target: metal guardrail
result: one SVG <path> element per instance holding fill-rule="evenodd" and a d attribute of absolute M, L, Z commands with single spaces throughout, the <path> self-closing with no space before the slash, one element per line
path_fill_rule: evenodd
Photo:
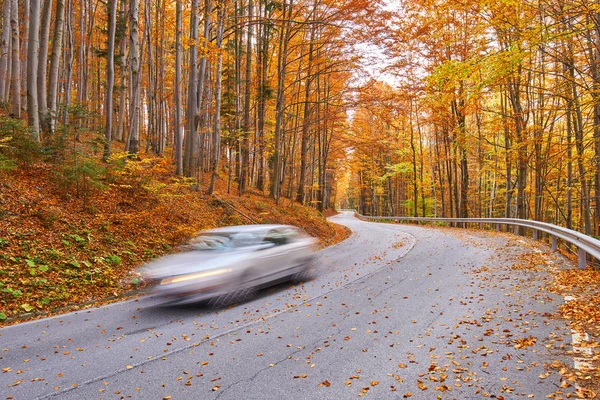
<path fill-rule="evenodd" d="M 561 239 L 568 243 L 575 245 L 578 249 L 578 262 L 579 268 L 584 269 L 586 265 L 587 254 L 600 261 L 600 241 L 594 238 L 579 232 L 552 224 L 531 220 L 525 220 L 513 218 L 444 218 L 422 217 L 394 217 L 372 216 L 364 216 L 351 209 L 341 210 L 354 212 L 357 218 L 365 220 L 390 220 L 400 222 L 443 222 L 456 223 L 471 224 L 479 224 L 479 228 L 483 230 L 483 225 L 495 226 L 496 230 L 500 230 L 501 225 L 527 228 L 533 230 L 533 238 L 538 240 L 540 231 L 549 234 L 552 239 L 552 251 L 557 250 L 557 239 Z"/>

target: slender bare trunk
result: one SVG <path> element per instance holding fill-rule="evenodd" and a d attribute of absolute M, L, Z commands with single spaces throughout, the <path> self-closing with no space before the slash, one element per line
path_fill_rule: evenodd
<path fill-rule="evenodd" d="M 252 44 L 253 28 L 251 24 L 248 24 L 247 29 L 247 36 L 246 43 L 247 49 L 246 54 L 244 108 L 244 120 L 243 118 L 241 153 L 241 174 L 239 178 L 239 190 L 240 194 L 244 193 L 248 184 L 249 176 L 250 136 L 250 118 L 251 84 L 252 58 Z M 253 8 L 253 0 L 248 0 L 248 21 L 252 18 L 254 13 Z"/>
<path fill-rule="evenodd" d="M 31 0 L 30 11 L 28 41 L 27 64 L 27 93 L 28 115 L 28 125 L 30 126 L 32 135 L 35 141 L 40 141 L 40 127 L 38 109 L 37 82 L 39 40 L 38 36 L 39 32 L 40 6 L 40 0 Z"/>
<path fill-rule="evenodd" d="M 196 44 L 198 40 L 198 0 L 192 0 L 191 7 L 190 30 L 190 45 L 188 85 L 188 93 L 186 119 L 186 124 L 187 130 L 185 139 L 186 143 L 183 164 L 185 175 L 189 177 L 193 175 L 196 164 L 194 160 L 195 149 L 197 142 L 196 120 L 197 108 L 197 53 L 198 49 Z"/>
<path fill-rule="evenodd" d="M 47 70 L 47 66 L 51 19 L 53 0 L 44 0 L 43 8 L 41 16 L 40 32 L 39 55 L 37 78 L 37 90 L 40 125 L 43 131 L 47 132 L 49 127 L 47 121 L 48 116 L 46 76 Z"/>
<path fill-rule="evenodd" d="M 106 119 L 105 134 L 104 159 L 107 160 L 111 153 L 112 128 L 113 114 L 113 99 L 114 77 L 114 62 L 115 44 L 116 22 L 117 4 L 118 0 L 111 0 L 109 7 L 108 34 L 107 68 L 107 80 L 105 104 L 105 114 Z"/>
<path fill-rule="evenodd" d="M 276 121 L 274 142 L 273 165 L 273 169 L 270 196 L 278 200 L 280 193 L 282 164 L 281 163 L 282 144 L 284 133 L 285 88 L 285 80 L 287 68 L 287 56 L 289 40 L 289 20 L 292 14 L 294 0 L 284 0 L 282 10 L 282 16 L 281 29 L 279 41 L 279 53 L 277 70 L 278 76 L 276 103 Z"/>
<path fill-rule="evenodd" d="M 312 24 L 310 33 L 308 59 L 307 74 L 305 84 L 303 120 L 301 136 L 300 169 L 300 175 L 297 196 L 297 201 L 303 204 L 305 200 L 306 171 L 307 167 L 307 156 L 309 137 L 309 128 L 311 120 L 310 116 L 311 108 L 310 95 L 311 97 L 311 84 L 313 79 L 312 75 L 314 43 L 316 25 Z M 313 13 L 316 11 L 317 1 L 314 1 Z"/>
<path fill-rule="evenodd" d="M 126 135 L 127 97 L 127 92 L 126 88 L 127 84 L 127 70 L 128 72 L 127 63 L 127 35 L 122 34 L 120 39 L 119 50 L 119 61 L 120 81 L 119 90 L 120 94 L 119 99 L 119 109 L 117 127 L 114 137 L 115 140 L 123 141 Z M 121 3 L 120 8 L 122 15 L 125 15 L 127 9 L 126 0 L 122 0 Z"/>
<path fill-rule="evenodd" d="M 49 129 L 51 133 L 54 133 L 56 129 L 58 112 L 58 103 L 57 99 L 59 76 L 60 58 L 62 51 L 62 47 L 64 31 L 65 4 L 65 0 L 57 0 L 55 22 L 50 64 L 50 69 L 48 79 L 48 109 Z"/>
<path fill-rule="evenodd" d="M 22 47 L 20 51 L 21 55 L 28 55 L 28 38 L 30 15 L 30 0 L 22 0 L 23 8 L 23 25 L 21 45 Z M 27 110 L 27 100 L 26 96 L 27 90 L 27 56 L 21 58 L 21 65 L 20 69 L 21 75 L 20 81 L 21 87 L 20 91 L 21 97 L 21 103 L 25 110 Z"/>
<path fill-rule="evenodd" d="M 11 116 L 15 118 L 20 118 L 21 114 L 21 72 L 20 49 L 19 24 L 19 18 L 18 13 L 19 9 L 18 4 L 18 0 L 12 0 L 10 25 L 11 25 L 12 60 L 11 75 L 12 75 L 11 82 Z"/>
<path fill-rule="evenodd" d="M 140 64 L 139 41 L 139 0 L 131 0 L 130 7 L 130 57 L 130 81 L 131 85 L 130 106 L 131 126 L 130 124 L 129 135 L 126 145 L 126 151 L 132 154 L 137 154 L 139 151 L 139 138 L 140 116 L 140 97 L 141 93 L 140 82 Z"/>
<path fill-rule="evenodd" d="M 220 4 L 218 22 L 216 43 L 218 51 L 218 58 L 216 72 L 216 85 L 215 114 L 213 136 L 213 147 L 212 164 L 211 166 L 212 172 L 210 184 L 208 190 L 208 194 L 212 194 L 214 191 L 216 180 L 218 177 L 218 172 L 220 160 L 221 142 L 221 114 L 222 92 L 222 73 L 223 55 L 222 51 L 223 30 L 226 8 L 224 4 Z"/>
<path fill-rule="evenodd" d="M 3 23 L 2 38 L 0 44 L 0 102 L 4 102 L 7 100 L 6 95 L 6 90 L 7 82 L 11 82 L 8 76 L 7 78 L 9 55 L 9 47 L 11 31 L 10 23 L 11 17 L 11 0 L 5 0 L 3 7 L 3 16 L 4 14 Z"/>
<path fill-rule="evenodd" d="M 82 106 L 84 101 L 85 95 L 85 80 L 86 60 L 85 27 L 85 9 L 83 0 L 80 0 L 79 31 L 79 41 L 78 64 L 77 96 L 76 100 L 78 105 Z M 83 120 L 79 119 L 78 123 L 81 127 L 82 121 Z"/>
<path fill-rule="evenodd" d="M 176 51 L 175 74 L 175 97 L 174 101 L 175 109 L 175 136 L 174 140 L 175 144 L 175 153 L 176 175 L 183 175 L 183 156 L 182 152 L 183 148 L 182 110 L 182 4 L 181 0 L 176 0 Z"/>
<path fill-rule="evenodd" d="M 153 54 L 152 50 L 153 46 L 153 41 L 152 37 L 153 29 L 152 25 L 153 23 L 150 14 L 150 2 L 146 0 L 144 7 L 144 37 L 146 38 L 143 42 L 147 41 L 147 66 L 146 70 L 147 76 L 147 85 L 145 91 L 147 101 L 145 105 L 148 115 L 146 120 L 147 124 L 147 136 L 146 152 L 151 148 L 156 155 L 158 149 L 156 115 L 156 107 L 155 76 Z"/>
<path fill-rule="evenodd" d="M 71 0 L 68 0 L 66 14 L 67 18 L 66 23 L 67 27 L 68 58 L 66 63 L 67 77 L 65 85 L 65 92 L 64 109 L 63 124 L 68 126 L 69 122 L 69 112 L 71 100 L 72 73 L 73 67 L 74 56 L 73 45 L 73 40 L 72 17 L 71 19 L 72 11 L 72 5 Z"/>

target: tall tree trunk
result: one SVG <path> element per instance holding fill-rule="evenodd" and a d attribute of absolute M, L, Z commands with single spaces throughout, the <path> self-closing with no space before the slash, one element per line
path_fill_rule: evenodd
<path fill-rule="evenodd" d="M 600 62 L 600 12 L 596 12 L 593 16 L 586 21 L 589 24 L 592 19 L 594 29 L 591 29 L 587 36 L 587 46 L 589 62 L 589 67 L 591 72 L 592 78 L 593 121 L 593 132 L 594 154 L 593 164 L 594 170 L 594 185 L 595 189 L 594 198 L 595 207 L 594 211 L 594 225 L 593 229 L 596 236 L 600 235 L 600 69 L 598 65 Z M 596 7 L 600 6 L 600 0 L 595 0 Z"/>
<path fill-rule="evenodd" d="M 48 79 L 48 117 L 47 115 L 49 125 L 48 128 L 51 133 L 54 133 L 56 129 L 58 112 L 58 104 L 57 97 L 58 91 L 59 73 L 60 59 L 62 51 L 64 29 L 65 7 L 65 0 L 57 0 L 55 22 L 50 64 L 50 69 Z"/>
<path fill-rule="evenodd" d="M 68 126 L 69 122 L 69 114 L 71 98 L 72 75 L 74 56 L 73 38 L 72 19 L 72 4 L 71 0 L 68 0 L 66 13 L 67 19 L 66 21 L 67 29 L 68 56 L 66 64 L 67 77 L 65 85 L 65 92 L 64 109 L 63 124 Z"/>
<path fill-rule="evenodd" d="M 104 158 L 106 161 L 111 153 L 112 128 L 113 114 L 113 100 L 114 78 L 114 62 L 115 44 L 116 22 L 117 6 L 118 0 L 110 0 L 109 7 L 108 30 L 107 72 L 106 95 L 105 101 L 106 101 L 105 111 L 106 117 L 105 135 Z"/>
<path fill-rule="evenodd" d="M 23 10 L 23 27 L 20 54 L 26 56 L 21 58 L 21 68 L 20 66 L 21 77 L 19 81 L 21 85 L 20 93 L 22 98 L 21 103 L 26 111 L 28 106 L 26 97 L 27 91 L 27 62 L 28 60 L 26 55 L 28 54 L 28 39 L 30 16 L 30 0 L 25 0 L 21 3 L 24 5 Z"/>
<path fill-rule="evenodd" d="M 413 110 L 413 102 L 411 99 L 409 102 L 409 121 L 408 119 L 409 127 L 408 127 L 410 134 L 410 140 L 412 171 L 413 195 L 413 216 L 418 218 L 418 199 L 417 162 L 416 149 L 414 141 L 414 133 Z"/>
<path fill-rule="evenodd" d="M 289 40 L 289 24 L 293 9 L 294 0 L 283 0 L 282 13 L 281 29 L 279 41 L 279 51 L 277 71 L 278 77 L 276 103 L 276 121 L 274 142 L 273 169 L 270 196 L 278 200 L 280 193 L 281 167 L 281 144 L 283 139 L 284 131 L 285 89 L 285 80 L 287 68 L 287 60 Z"/>
<path fill-rule="evenodd" d="M 234 122 L 235 136 L 234 142 L 231 146 L 235 148 L 231 155 L 235 160 L 235 172 L 233 172 L 238 182 L 241 175 L 241 161 L 240 157 L 241 151 L 241 147 L 242 111 L 241 113 L 242 106 L 241 102 L 242 96 L 242 65 L 243 29 L 236 29 L 234 36 L 234 46 L 235 56 L 234 60 L 235 66 L 235 80 L 234 84 L 235 112 Z M 235 0 L 235 13 L 236 21 L 240 21 L 243 19 L 244 9 L 243 0 Z"/>
<path fill-rule="evenodd" d="M 258 93 L 257 116 L 257 161 L 258 165 L 257 178 L 257 188 L 262 192 L 264 191 L 266 182 L 265 153 L 265 129 L 267 102 L 268 76 L 269 49 L 271 25 L 267 22 L 271 16 L 270 7 L 263 7 L 262 25 L 262 33 L 258 41 L 259 45 L 259 69 L 258 78 L 259 82 Z"/>
<path fill-rule="evenodd" d="M 87 67 L 86 56 L 86 42 L 85 5 L 85 0 L 80 0 L 79 3 L 80 7 L 79 24 L 79 39 L 78 66 L 77 89 L 77 95 L 76 99 L 78 107 L 83 105 L 86 94 L 85 88 L 86 86 L 86 74 L 85 72 Z M 77 121 L 79 126 L 83 126 L 83 121 L 80 117 Z"/>
<path fill-rule="evenodd" d="M 185 175 L 189 177 L 193 176 L 196 165 L 194 157 L 197 143 L 196 118 L 197 110 L 197 53 L 198 49 L 196 44 L 198 40 L 198 0 L 192 0 L 191 6 L 190 29 L 190 39 L 188 85 L 188 93 L 186 119 L 186 141 L 183 165 Z"/>
<path fill-rule="evenodd" d="M 508 112 L 506 103 L 507 101 L 506 90 L 503 89 L 500 97 L 501 101 L 501 109 L 505 148 L 505 200 L 505 207 L 504 218 L 512 218 L 512 201 L 514 190 L 512 179 L 512 136 L 507 122 L 508 118 Z"/>
<path fill-rule="evenodd" d="M 47 92 L 46 79 L 50 30 L 53 0 L 44 0 L 43 4 L 43 8 L 41 16 L 40 34 L 39 55 L 37 78 L 37 88 L 39 115 L 40 125 L 43 131 L 48 132 L 49 130 L 48 120 Z"/>
<path fill-rule="evenodd" d="M 218 54 L 216 73 L 215 117 L 214 122 L 213 136 L 212 140 L 213 144 L 212 165 L 211 166 L 212 172 L 211 179 L 208 191 L 209 195 L 213 194 L 215 187 L 216 180 L 218 177 L 218 172 L 220 160 L 221 144 L 221 114 L 222 92 L 222 73 L 223 55 L 222 51 L 223 31 L 226 9 L 225 4 L 219 4 L 219 12 L 216 43 Z"/>
<path fill-rule="evenodd" d="M 573 229 L 572 217 L 573 213 L 572 200 L 573 175 L 572 172 L 572 126 L 571 109 L 567 106 L 567 113 L 566 117 L 567 127 L 566 126 L 567 134 L 567 176 L 566 180 L 567 192 L 567 200 L 566 209 L 567 207 L 566 221 L 565 221 L 567 229 Z"/>
<path fill-rule="evenodd" d="M 517 218 L 526 220 L 527 216 L 526 189 L 528 165 L 528 151 L 527 133 L 524 112 L 521 100 L 521 73 L 522 67 L 519 66 L 512 77 L 509 78 L 508 85 L 508 92 L 510 104 L 511 104 L 515 130 L 515 138 L 517 146 L 517 175 L 516 179 L 517 195 Z M 517 234 L 523 231 L 522 227 L 517 227 Z"/>
<path fill-rule="evenodd" d="M 577 161 L 579 173 L 579 179 L 581 187 L 580 195 L 581 211 L 583 215 L 584 229 L 584 233 L 588 235 L 592 235 L 591 223 L 589 193 L 587 182 L 586 168 L 584 164 L 583 122 L 581 107 L 579 103 L 577 88 L 575 78 L 574 61 L 570 58 L 569 67 L 569 84 L 572 91 L 571 106 L 573 110 L 572 114 L 573 120 L 573 124 L 575 135 L 575 143 L 577 154 Z"/>
<path fill-rule="evenodd" d="M 148 118 L 146 119 L 147 129 L 147 139 L 146 152 L 150 149 L 156 154 L 158 153 L 158 142 L 156 116 L 156 110 L 157 104 L 156 100 L 155 83 L 156 75 L 155 77 L 153 54 L 153 41 L 152 37 L 153 32 L 152 21 L 150 10 L 150 2 L 146 0 L 144 6 L 144 36 L 147 40 L 147 66 L 146 70 L 148 83 L 145 91 L 147 99 L 145 106 L 148 113 Z"/>
<path fill-rule="evenodd" d="M 11 0 L 4 0 L 3 11 L 3 23 L 2 36 L 0 44 L 0 102 L 4 102 L 7 100 L 6 95 L 7 91 L 6 90 L 7 82 L 10 82 L 10 77 L 7 76 L 9 61 L 9 47 L 11 35 L 11 29 L 10 25 L 11 17 Z"/>
<path fill-rule="evenodd" d="M 165 28 L 165 7 L 164 0 L 159 0 L 156 9 L 156 17 L 159 21 L 159 28 L 160 46 L 157 51 L 157 78 L 155 82 L 159 108 L 157 112 L 158 138 L 159 142 L 158 149 L 158 154 L 162 156 L 164 153 L 168 141 L 167 134 L 169 117 L 168 119 L 167 103 L 165 93 L 165 88 L 162 82 L 165 82 L 166 69 L 165 60 L 165 43 L 166 39 Z"/>
<path fill-rule="evenodd" d="M 463 86 L 463 83 L 461 81 L 458 95 L 460 99 L 453 101 L 453 111 L 458 129 L 457 145 L 459 149 L 461 178 L 460 181 L 460 195 L 458 211 L 458 218 L 467 218 L 469 206 L 468 201 L 468 187 L 469 179 L 468 168 L 466 128 L 466 119 L 464 113 Z"/>
<path fill-rule="evenodd" d="M 252 25 L 250 22 L 254 15 L 253 6 L 253 0 L 248 0 L 248 17 L 246 47 L 245 83 L 244 106 L 244 114 L 242 130 L 242 140 L 240 158 L 241 156 L 241 174 L 239 178 L 239 193 L 242 194 L 244 193 L 248 184 L 249 176 L 250 135 L 250 112 L 251 92 L 252 52 L 252 42 L 253 30 Z"/>
<path fill-rule="evenodd" d="M 130 104 L 130 110 L 131 122 L 129 132 L 129 136 L 127 141 L 125 150 L 132 154 L 139 154 L 139 138 L 140 116 L 140 68 L 139 37 L 139 0 L 131 0 L 130 7 L 130 62 L 130 81 L 131 85 Z"/>
<path fill-rule="evenodd" d="M 28 125 L 30 126 L 32 135 L 35 141 L 40 141 L 40 127 L 38 109 L 37 82 L 38 60 L 39 38 L 40 0 L 31 0 L 30 11 L 28 41 L 27 64 L 27 93 L 28 115 Z"/>
<path fill-rule="evenodd" d="M 175 136 L 174 140 L 175 144 L 175 153 L 176 175 L 183 175 L 183 145 L 182 112 L 182 0 L 176 0 L 176 50 L 175 73 L 175 97 L 174 101 L 175 109 Z"/>
<path fill-rule="evenodd" d="M 20 49 L 19 17 L 18 12 L 19 11 L 18 0 L 4 0 L 12 2 L 10 23 L 11 27 L 12 58 L 11 61 L 12 64 L 11 69 L 11 116 L 15 118 L 20 118 L 21 114 L 21 72 Z"/>
<path fill-rule="evenodd" d="M 305 198 L 306 173 L 307 165 L 307 154 L 309 138 L 310 115 L 311 107 L 310 97 L 311 93 L 311 84 L 313 79 L 312 74 L 314 55 L 314 43 L 316 28 L 314 22 L 311 26 L 309 42 L 307 74 L 305 84 L 303 122 L 302 126 L 301 139 L 300 166 L 300 174 L 298 190 L 296 199 L 299 203 L 304 204 Z M 314 14 L 316 10 L 318 2 L 319 1 L 315 0 L 313 5 L 312 18 L 315 18 Z"/>
<path fill-rule="evenodd" d="M 120 88 L 119 91 L 120 94 L 119 99 L 117 127 L 114 137 L 115 140 L 123 141 L 126 136 L 126 132 L 127 106 L 126 102 L 127 98 L 127 89 L 126 91 L 128 70 L 127 65 L 127 36 L 124 32 L 120 36 L 119 53 Z M 122 16 L 126 16 L 127 4 L 127 0 L 121 0 L 120 11 Z M 122 17 L 123 24 L 126 24 L 126 18 Z M 126 30 L 124 26 L 122 30 Z"/>

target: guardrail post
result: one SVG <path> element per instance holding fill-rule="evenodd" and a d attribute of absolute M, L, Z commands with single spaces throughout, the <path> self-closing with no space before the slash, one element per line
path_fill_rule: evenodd
<path fill-rule="evenodd" d="M 582 248 L 578 248 L 578 264 L 580 269 L 585 269 L 586 267 L 586 252 Z"/>
<path fill-rule="evenodd" d="M 479 225 L 479 229 L 482 230 L 483 230 L 483 223 L 480 222 Z"/>
<path fill-rule="evenodd" d="M 533 229 L 533 238 L 534 240 L 538 240 L 538 230 L 534 228 Z"/>
<path fill-rule="evenodd" d="M 552 235 L 552 245 L 551 249 L 553 252 L 557 250 L 557 237 L 554 235 Z"/>
<path fill-rule="evenodd" d="M 498 231 L 499 233 L 500 229 L 500 224 L 497 223 L 495 226 L 496 231 Z"/>

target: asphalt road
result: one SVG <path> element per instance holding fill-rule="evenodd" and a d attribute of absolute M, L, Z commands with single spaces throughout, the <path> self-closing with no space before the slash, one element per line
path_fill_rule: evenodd
<path fill-rule="evenodd" d="M 528 240 L 494 232 L 361 222 L 345 212 L 332 220 L 347 225 L 355 232 L 350 239 L 320 252 L 314 280 L 301 285 L 284 284 L 262 292 L 257 298 L 243 304 L 217 311 L 193 306 L 172 308 L 162 307 L 151 296 L 0 329 L 0 399 L 120 399 L 344 399 L 362 396 L 378 399 L 411 398 L 422 399 L 543 398 L 554 392 L 571 393 L 573 388 L 560 389 L 561 378 L 557 370 L 546 367 L 554 361 L 569 363 L 570 333 L 567 323 L 554 315 L 562 299 L 543 291 L 548 272 L 565 262 Z"/>

